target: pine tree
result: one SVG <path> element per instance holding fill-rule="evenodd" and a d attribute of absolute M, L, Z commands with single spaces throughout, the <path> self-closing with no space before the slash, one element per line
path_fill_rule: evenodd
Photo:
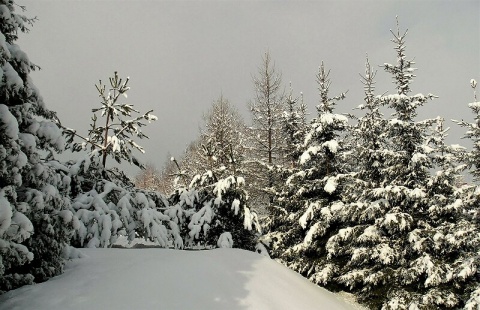
<path fill-rule="evenodd" d="M 79 151 L 90 148 L 90 157 L 100 156 L 102 159 L 102 168 L 106 169 L 106 160 L 108 156 L 111 156 L 119 163 L 124 160 L 141 168 L 144 166 L 132 154 L 132 150 L 135 149 L 143 153 L 144 149 L 134 141 L 132 136 L 140 139 L 149 138 L 139 129 L 144 126 L 144 121 L 150 122 L 154 121 L 158 118 L 151 114 L 152 110 L 130 119 L 125 118 L 132 117 L 132 113 L 141 113 L 135 110 L 131 104 L 123 103 L 119 100 L 123 97 L 127 98 L 127 93 L 130 88 L 128 85 L 129 79 L 128 77 L 124 80 L 118 76 L 118 72 L 114 72 L 114 76 L 109 78 L 110 87 L 107 92 L 105 83 L 104 85 L 100 79 L 99 84 L 95 85 L 101 99 L 101 107 L 92 109 L 93 114 L 92 119 L 91 128 L 88 133 L 88 137 L 81 136 L 74 130 L 63 127 L 69 143 L 73 151 Z M 98 125 L 96 112 L 100 112 L 101 116 L 105 118 L 105 126 Z M 82 143 L 74 142 L 75 136 L 84 141 Z M 106 178 L 106 172 L 102 175 Z"/>
<path fill-rule="evenodd" d="M 43 281 L 62 272 L 64 264 L 62 253 L 68 242 L 72 228 L 69 222 L 70 216 L 68 194 L 70 180 L 64 171 L 57 171 L 58 164 L 52 156 L 64 149 L 64 139 L 60 130 L 55 123 L 56 114 L 46 108 L 42 98 L 28 75 L 37 68 L 15 42 L 20 32 L 27 32 L 34 20 L 15 12 L 15 3 L 11 0 L 1 0 L 0 35 L 0 168 L 0 293 L 26 284 Z"/>
<path fill-rule="evenodd" d="M 154 242 L 163 247 L 184 248 L 179 224 L 163 213 L 170 207 L 167 199 L 159 193 L 135 188 L 131 182 L 125 183 L 118 179 L 111 181 L 103 179 L 95 182 L 90 190 L 77 194 L 73 199 L 71 208 L 73 215 L 71 221 L 75 229 L 71 242 L 75 247 L 111 247 L 116 241 L 119 236 L 126 236 L 129 241 L 139 237 Z M 81 169 L 79 176 L 83 177 L 84 170 L 88 173 L 100 168 L 90 168 L 85 166 L 86 170 Z M 76 170 L 76 166 L 70 166 L 70 171 Z M 101 162 L 95 164 L 101 166 Z M 81 166 L 86 165 L 82 162 Z"/>

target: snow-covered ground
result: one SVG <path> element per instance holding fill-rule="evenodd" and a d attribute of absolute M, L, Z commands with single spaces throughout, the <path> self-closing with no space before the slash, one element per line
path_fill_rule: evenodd
<path fill-rule="evenodd" d="M 210 310 L 223 309 L 233 310 L 248 309 L 304 309 L 359 309 L 357 305 L 349 304 L 344 299 L 309 282 L 301 276 L 272 260 L 256 253 L 237 249 L 220 249 L 200 251 L 185 251 L 154 248 L 150 249 L 111 249 L 81 249 L 84 257 L 68 262 L 64 273 L 44 283 L 23 287 L 0 296 L 0 310 L 13 310 L 100 309 L 104 310 L 139 309 L 206 309 Z"/>

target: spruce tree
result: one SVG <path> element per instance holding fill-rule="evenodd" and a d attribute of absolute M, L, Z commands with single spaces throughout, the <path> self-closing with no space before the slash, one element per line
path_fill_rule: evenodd
<path fill-rule="evenodd" d="M 346 208 L 340 208 L 332 215 L 341 219 L 343 226 L 328 240 L 326 247 L 330 261 L 340 262 L 331 277 L 324 280 L 323 285 L 337 285 L 356 293 L 360 300 L 370 307 L 388 309 L 411 308 L 416 309 L 445 308 L 463 306 L 472 289 L 469 283 L 474 282 L 476 266 L 473 259 L 475 245 L 478 241 L 478 234 L 465 217 L 465 204 L 461 199 L 463 191 L 455 186 L 459 171 L 456 167 L 454 152 L 459 148 L 445 146 L 445 134 L 441 118 L 416 121 L 416 109 L 436 96 L 419 94 L 410 95 L 414 73 L 413 62 L 405 57 L 405 35 L 398 30 L 393 32 L 397 61 L 396 65 L 384 64 L 385 71 L 392 74 L 397 93 L 392 95 L 366 96 L 366 104 L 371 97 L 376 105 L 381 104 L 393 110 L 392 117 L 385 122 L 380 116 L 373 124 L 384 127 L 385 134 L 381 135 L 375 129 L 360 126 L 373 113 L 367 113 L 367 118 L 362 118 L 357 130 L 363 131 L 367 148 L 360 158 L 362 168 L 370 171 L 357 171 L 355 185 L 344 192 L 349 194 L 344 201 L 354 197 L 355 201 L 351 201 Z M 368 131 L 376 136 L 368 137 Z M 372 76 L 367 69 L 367 76 Z"/>
<path fill-rule="evenodd" d="M 462 157 L 462 161 L 467 164 L 471 174 L 472 174 L 476 183 L 480 182 L 480 114 L 480 104 L 477 98 L 476 90 L 477 84 L 476 80 L 472 79 L 470 82 L 474 95 L 474 101 L 468 104 L 468 106 L 471 110 L 474 116 L 474 119 L 472 123 L 465 121 L 454 121 L 459 125 L 467 129 L 464 138 L 471 140 L 473 144 L 473 148 L 469 152 L 465 152 Z"/>
<path fill-rule="evenodd" d="M 64 265 L 63 251 L 69 239 L 72 228 L 70 221 L 72 215 L 69 209 L 68 193 L 71 181 L 64 171 L 57 171 L 58 163 L 53 158 L 56 153 L 64 149 L 64 140 L 61 132 L 55 123 L 55 113 L 47 109 L 43 100 L 29 75 L 37 68 L 15 42 L 20 32 L 27 32 L 34 20 L 15 12 L 16 4 L 11 0 L 0 0 L 1 13 L 0 20 L 0 171 L 0 293 L 34 281 L 39 282 L 61 273 Z"/>
<path fill-rule="evenodd" d="M 307 131 L 303 144 L 298 167 L 287 180 L 277 200 L 277 207 L 283 214 L 278 213 L 281 221 L 270 234 L 272 241 L 272 255 L 284 264 L 315 282 L 317 277 L 319 268 L 326 268 L 327 258 L 325 248 L 325 244 L 338 225 L 331 216 L 332 212 L 344 204 L 340 200 L 344 178 L 348 172 L 344 168 L 342 160 L 345 150 L 341 137 L 346 128 L 348 120 L 346 116 L 333 113 L 336 102 L 346 97 L 344 93 L 330 98 L 329 91 L 331 83 L 328 72 L 322 62 L 317 77 L 317 81 L 319 88 L 320 102 L 317 108 L 317 117 L 313 119 Z"/>
<path fill-rule="evenodd" d="M 298 98 L 293 97 L 293 91 L 290 87 L 290 92 L 286 99 L 285 110 L 282 115 L 282 130 L 285 136 L 284 161 L 282 165 L 275 166 L 275 174 L 279 177 L 279 182 L 273 188 L 275 195 L 274 203 L 268 208 L 268 213 L 263 222 L 263 226 L 267 234 L 261 239 L 268 247 L 272 240 L 271 240 L 285 224 L 287 220 L 286 217 L 288 214 L 284 207 L 283 198 L 277 199 L 280 197 L 288 196 L 289 188 L 286 184 L 289 177 L 299 171 L 299 157 L 302 153 L 304 139 L 308 129 L 306 120 L 307 108 L 303 99 L 303 94 Z"/>
<path fill-rule="evenodd" d="M 464 137 L 474 142 L 471 150 L 461 150 L 460 155 L 456 156 L 467 166 L 469 174 L 473 175 L 473 184 L 462 186 L 463 190 L 461 204 L 464 218 L 463 225 L 456 225 L 451 227 L 448 240 L 453 242 L 456 248 L 463 251 L 463 255 L 457 264 L 457 276 L 463 276 L 464 284 L 464 296 L 468 299 L 465 305 L 465 309 L 478 309 L 480 306 L 480 287 L 479 283 L 480 275 L 479 271 L 480 235 L 479 224 L 480 226 L 480 217 L 479 200 L 480 187 L 479 183 L 480 179 L 479 165 L 480 157 L 480 103 L 478 100 L 476 92 L 477 83 L 474 78 L 470 82 L 474 95 L 474 102 L 467 104 L 474 116 L 474 121 L 471 123 L 464 121 L 455 121 L 461 126 L 467 129 Z"/>
<path fill-rule="evenodd" d="M 257 242 L 258 235 L 262 231 L 256 213 L 250 209 L 247 192 L 245 190 L 245 180 L 242 176 L 232 175 L 222 178 L 216 178 L 211 170 L 203 174 L 194 176 L 189 186 L 177 188 L 169 198 L 170 205 L 164 213 L 179 226 L 186 247 L 199 247 L 203 248 L 222 247 L 230 247 L 254 250 Z"/>
<path fill-rule="evenodd" d="M 285 110 L 282 115 L 282 130 L 285 136 L 284 157 L 284 165 L 287 170 L 298 165 L 298 158 L 301 154 L 301 148 L 306 134 L 307 126 L 307 122 L 306 118 L 307 114 L 307 105 L 304 103 L 303 94 L 296 98 L 293 95 L 293 90 L 290 86 L 290 92 L 286 99 Z"/>

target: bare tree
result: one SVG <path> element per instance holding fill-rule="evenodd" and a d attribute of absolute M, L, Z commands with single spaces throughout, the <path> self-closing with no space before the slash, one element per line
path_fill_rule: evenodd
<path fill-rule="evenodd" d="M 251 179 L 252 189 L 254 193 L 257 189 L 272 188 L 276 180 L 272 169 L 274 165 L 282 163 L 283 159 L 285 141 L 285 137 L 282 128 L 282 114 L 285 108 L 284 92 L 282 88 L 282 78 L 271 59 L 270 54 L 266 52 L 258 69 L 257 76 L 253 77 L 255 96 L 254 100 L 249 103 L 252 119 L 252 125 L 249 129 L 249 155 L 250 159 L 249 179 Z M 266 203 L 265 198 L 262 199 L 262 191 L 258 191 L 253 195 L 260 198 L 257 204 L 262 204 Z"/>
<path fill-rule="evenodd" d="M 135 177 L 134 182 L 136 187 L 147 190 L 156 191 L 160 191 L 160 173 L 157 169 L 154 164 L 150 163 L 146 163 L 144 170 L 143 168 Z"/>
<path fill-rule="evenodd" d="M 200 131 L 199 137 L 188 145 L 182 157 L 178 162 L 177 174 L 179 171 L 187 180 L 198 174 L 202 174 L 208 171 L 212 171 L 215 177 L 221 178 L 225 175 L 235 175 L 242 172 L 241 167 L 244 156 L 245 150 L 243 142 L 245 127 L 243 120 L 236 108 L 221 94 L 220 97 L 212 103 L 210 110 L 203 117 L 205 123 L 203 127 Z"/>
<path fill-rule="evenodd" d="M 208 113 L 204 115 L 205 127 L 202 131 L 201 136 L 201 146 L 203 166 L 208 167 L 209 170 L 220 172 L 224 171 L 228 174 L 235 175 L 238 171 L 244 157 L 245 149 L 243 145 L 245 126 L 242 118 L 236 109 L 222 94 L 218 99 L 214 101 L 211 108 Z"/>

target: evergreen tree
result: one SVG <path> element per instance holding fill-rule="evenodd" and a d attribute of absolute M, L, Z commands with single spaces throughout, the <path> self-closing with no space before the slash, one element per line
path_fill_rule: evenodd
<path fill-rule="evenodd" d="M 254 250 L 257 242 L 257 236 L 261 231 L 256 213 L 250 210 L 248 203 L 248 195 L 244 189 L 245 181 L 243 177 L 233 175 L 220 179 L 214 178 L 212 171 L 208 171 L 202 175 L 196 175 L 192 180 L 189 186 L 176 189 L 169 199 L 170 206 L 165 213 L 176 223 L 180 226 L 185 246 L 189 247 L 200 246 L 204 248 L 219 247 L 231 247 Z"/>
<path fill-rule="evenodd" d="M 73 215 L 71 221 L 75 229 L 71 244 L 78 247 L 109 247 L 113 245 L 119 236 L 126 236 L 130 242 L 135 238 L 142 238 L 154 242 L 163 247 L 183 248 L 183 243 L 180 228 L 169 216 L 163 213 L 170 207 L 167 199 L 159 193 L 135 188 L 133 183 L 127 179 L 117 179 L 115 175 L 109 174 L 110 181 L 103 179 L 95 181 L 89 190 L 78 193 L 72 200 L 71 208 Z M 68 169 L 72 173 L 77 172 L 77 179 L 83 179 L 94 171 L 101 169 L 101 158 L 96 162 L 89 163 L 84 160 L 77 162 Z M 109 168 L 108 172 L 113 171 Z"/>
<path fill-rule="evenodd" d="M 344 93 L 334 97 L 329 96 L 330 81 L 329 74 L 322 61 L 317 77 L 320 96 L 320 102 L 317 108 L 317 117 L 313 119 L 308 129 L 303 145 L 298 167 L 287 180 L 277 200 L 278 216 L 278 221 L 269 236 L 272 240 L 272 254 L 283 263 L 298 272 L 314 281 L 318 275 L 315 271 L 324 266 L 327 260 L 325 248 L 325 244 L 329 237 L 336 231 L 338 223 L 333 222 L 331 214 L 339 207 L 343 205 L 340 199 L 344 179 L 348 172 L 344 170 L 343 160 L 346 150 L 341 139 L 341 135 L 346 128 L 348 120 L 345 116 L 333 113 L 337 101 L 346 97 Z"/>
<path fill-rule="evenodd" d="M 47 109 L 38 91 L 29 76 L 30 72 L 37 68 L 15 42 L 20 32 L 26 32 L 34 20 L 15 12 L 15 3 L 11 0 L 0 0 L 1 13 L 0 20 L 0 201 L 0 293 L 26 284 L 43 281 L 62 272 L 64 264 L 62 253 L 69 239 L 72 228 L 69 222 L 71 214 L 67 195 L 70 187 L 68 176 L 62 171 L 57 171 L 58 163 L 53 158 L 54 154 L 64 149 L 64 140 L 61 132 L 55 123 L 55 113 Z"/>
<path fill-rule="evenodd" d="M 458 270 L 463 272 L 462 275 L 465 282 L 464 295 L 468 299 L 465 306 L 466 309 L 478 309 L 480 306 L 480 288 L 479 281 L 480 277 L 479 268 L 480 238 L 479 227 L 480 221 L 479 198 L 480 188 L 479 184 L 480 176 L 479 168 L 480 150 L 480 132 L 479 128 L 480 120 L 480 103 L 477 98 L 476 92 L 477 82 L 473 78 L 470 83 L 474 93 L 474 101 L 468 105 L 474 115 L 474 122 L 470 123 L 463 121 L 456 121 L 459 125 L 467 129 L 465 136 L 473 142 L 473 147 L 470 151 L 460 150 L 458 157 L 469 169 L 469 173 L 473 176 L 474 184 L 468 186 L 463 186 L 462 205 L 465 209 L 463 213 L 465 221 L 460 225 L 452 225 L 448 240 L 452 241 L 455 240 L 455 246 L 463 251 L 464 255 L 457 264 Z M 456 237 L 453 240 L 452 236 Z"/>
<path fill-rule="evenodd" d="M 360 167 L 371 171 L 358 171 L 352 188 L 347 189 L 344 201 L 354 200 L 334 212 L 331 216 L 342 222 L 342 226 L 326 243 L 327 256 L 332 266 L 319 272 L 319 284 L 333 287 L 338 286 L 356 293 L 360 300 L 373 308 L 394 309 L 421 309 L 457 307 L 465 305 L 466 298 L 473 290 L 471 283 L 475 281 L 474 249 L 478 241 L 478 234 L 465 217 L 465 203 L 460 199 L 462 191 L 456 187 L 458 172 L 454 154 L 455 148 L 447 147 L 444 142 L 445 134 L 441 119 L 415 121 L 416 109 L 436 96 L 430 95 L 409 95 L 414 74 L 413 61 L 405 59 L 405 35 L 398 30 L 392 40 L 396 45 L 397 65 L 385 64 L 383 68 L 393 76 L 397 94 L 374 97 L 367 95 L 365 100 L 385 105 L 393 110 L 392 118 L 385 122 L 378 113 L 373 128 L 362 126 L 367 119 L 374 120 L 372 110 L 361 120 L 357 130 L 364 131 L 365 152 L 360 151 Z M 384 127 L 385 134 L 381 135 L 374 129 Z M 429 172 L 433 169 L 438 169 L 434 175 Z M 367 65 L 367 77 L 371 75 Z M 368 137 L 369 132 L 375 136 Z"/>
<path fill-rule="evenodd" d="M 151 114 L 152 110 L 130 119 L 124 119 L 127 117 L 132 117 L 132 113 L 141 113 L 135 110 L 131 104 L 123 103 L 119 100 L 123 97 L 127 98 L 127 91 L 131 88 L 128 86 L 129 78 L 124 81 L 114 71 L 114 76 L 109 78 L 110 87 L 107 92 L 105 83 L 104 85 L 100 79 L 99 84 L 95 85 L 101 99 L 101 107 L 92 109 L 93 114 L 92 119 L 91 128 L 88 133 L 88 137 L 81 136 L 74 130 L 63 127 L 69 143 L 74 151 L 79 151 L 89 148 L 91 157 L 100 156 L 102 159 L 102 168 L 106 169 L 106 160 L 108 156 L 111 156 L 119 163 L 124 160 L 141 168 L 144 166 L 132 154 L 132 148 L 144 153 L 144 149 L 131 138 L 136 137 L 140 139 L 149 138 L 139 129 L 145 125 L 143 121 L 151 122 L 157 120 L 157 117 Z M 101 116 L 105 118 L 105 126 L 98 125 L 96 112 L 100 112 Z M 73 142 L 75 137 L 79 138 L 84 141 L 81 143 Z M 105 172 L 102 176 L 106 177 Z"/>
<path fill-rule="evenodd" d="M 473 149 L 469 152 L 465 152 L 462 157 L 462 161 L 466 163 L 470 169 L 471 174 L 473 175 L 474 179 L 477 183 L 480 181 L 480 119 L 480 104 L 477 99 L 476 90 L 477 84 L 476 80 L 472 79 L 470 83 L 474 93 L 474 102 L 468 104 L 468 106 L 471 110 L 474 115 L 474 119 L 473 124 L 465 121 L 456 121 L 460 126 L 465 127 L 467 131 L 464 138 L 470 139 L 473 143 Z"/>
<path fill-rule="evenodd" d="M 348 189 L 354 189 L 350 193 L 351 201 L 359 201 L 355 194 L 359 186 L 370 188 L 375 188 L 385 181 L 382 171 L 384 168 L 384 157 L 383 153 L 387 139 L 385 129 L 387 123 L 382 112 L 380 111 L 381 105 L 379 98 L 375 96 L 375 78 L 377 71 L 372 69 L 368 59 L 365 65 L 365 74 L 362 78 L 361 81 L 364 86 L 364 103 L 357 108 L 366 111 L 365 115 L 359 118 L 357 123 L 353 128 L 352 133 L 354 144 L 351 158 L 354 163 L 356 173 L 355 180 L 363 180 L 370 183 L 364 184 L 355 184 Z"/>
<path fill-rule="evenodd" d="M 285 110 L 282 115 L 282 131 L 284 132 L 285 138 L 284 154 L 283 156 L 285 169 L 296 167 L 298 163 L 298 159 L 301 154 L 301 149 L 306 134 L 307 126 L 307 122 L 306 118 L 307 114 L 307 107 L 303 99 L 303 94 L 301 94 L 299 98 L 294 98 L 292 89 L 290 86 L 290 92 L 286 99 Z"/>
<path fill-rule="evenodd" d="M 74 130 L 63 127 L 73 150 L 78 151 L 89 148 L 90 152 L 82 159 L 68 162 L 60 168 L 67 172 L 71 182 L 72 216 L 70 220 L 75 229 L 72 239 L 72 245 L 94 247 L 110 247 L 120 235 L 127 236 L 130 241 L 138 237 L 153 241 L 164 247 L 182 248 L 183 244 L 179 228 L 176 223 L 163 213 L 168 206 L 168 202 L 161 194 L 146 190 L 135 189 L 135 184 L 121 171 L 117 168 L 106 168 L 106 157 L 111 156 L 119 163 L 124 160 L 144 168 L 132 154 L 132 148 L 144 152 L 143 148 L 134 141 L 132 137 L 146 138 L 140 128 L 145 126 L 144 121 L 150 122 L 157 119 L 149 112 L 131 119 L 132 113 L 138 113 L 131 104 L 121 103 L 121 96 L 127 97 L 128 85 L 128 77 L 124 82 L 116 72 L 109 80 L 111 87 L 107 93 L 106 86 L 101 82 L 96 86 L 101 100 L 101 108 L 91 110 L 106 117 L 104 126 L 97 126 L 97 117 L 94 113 L 88 137 L 79 136 Z M 82 143 L 73 142 L 75 137 L 82 139 Z"/>

